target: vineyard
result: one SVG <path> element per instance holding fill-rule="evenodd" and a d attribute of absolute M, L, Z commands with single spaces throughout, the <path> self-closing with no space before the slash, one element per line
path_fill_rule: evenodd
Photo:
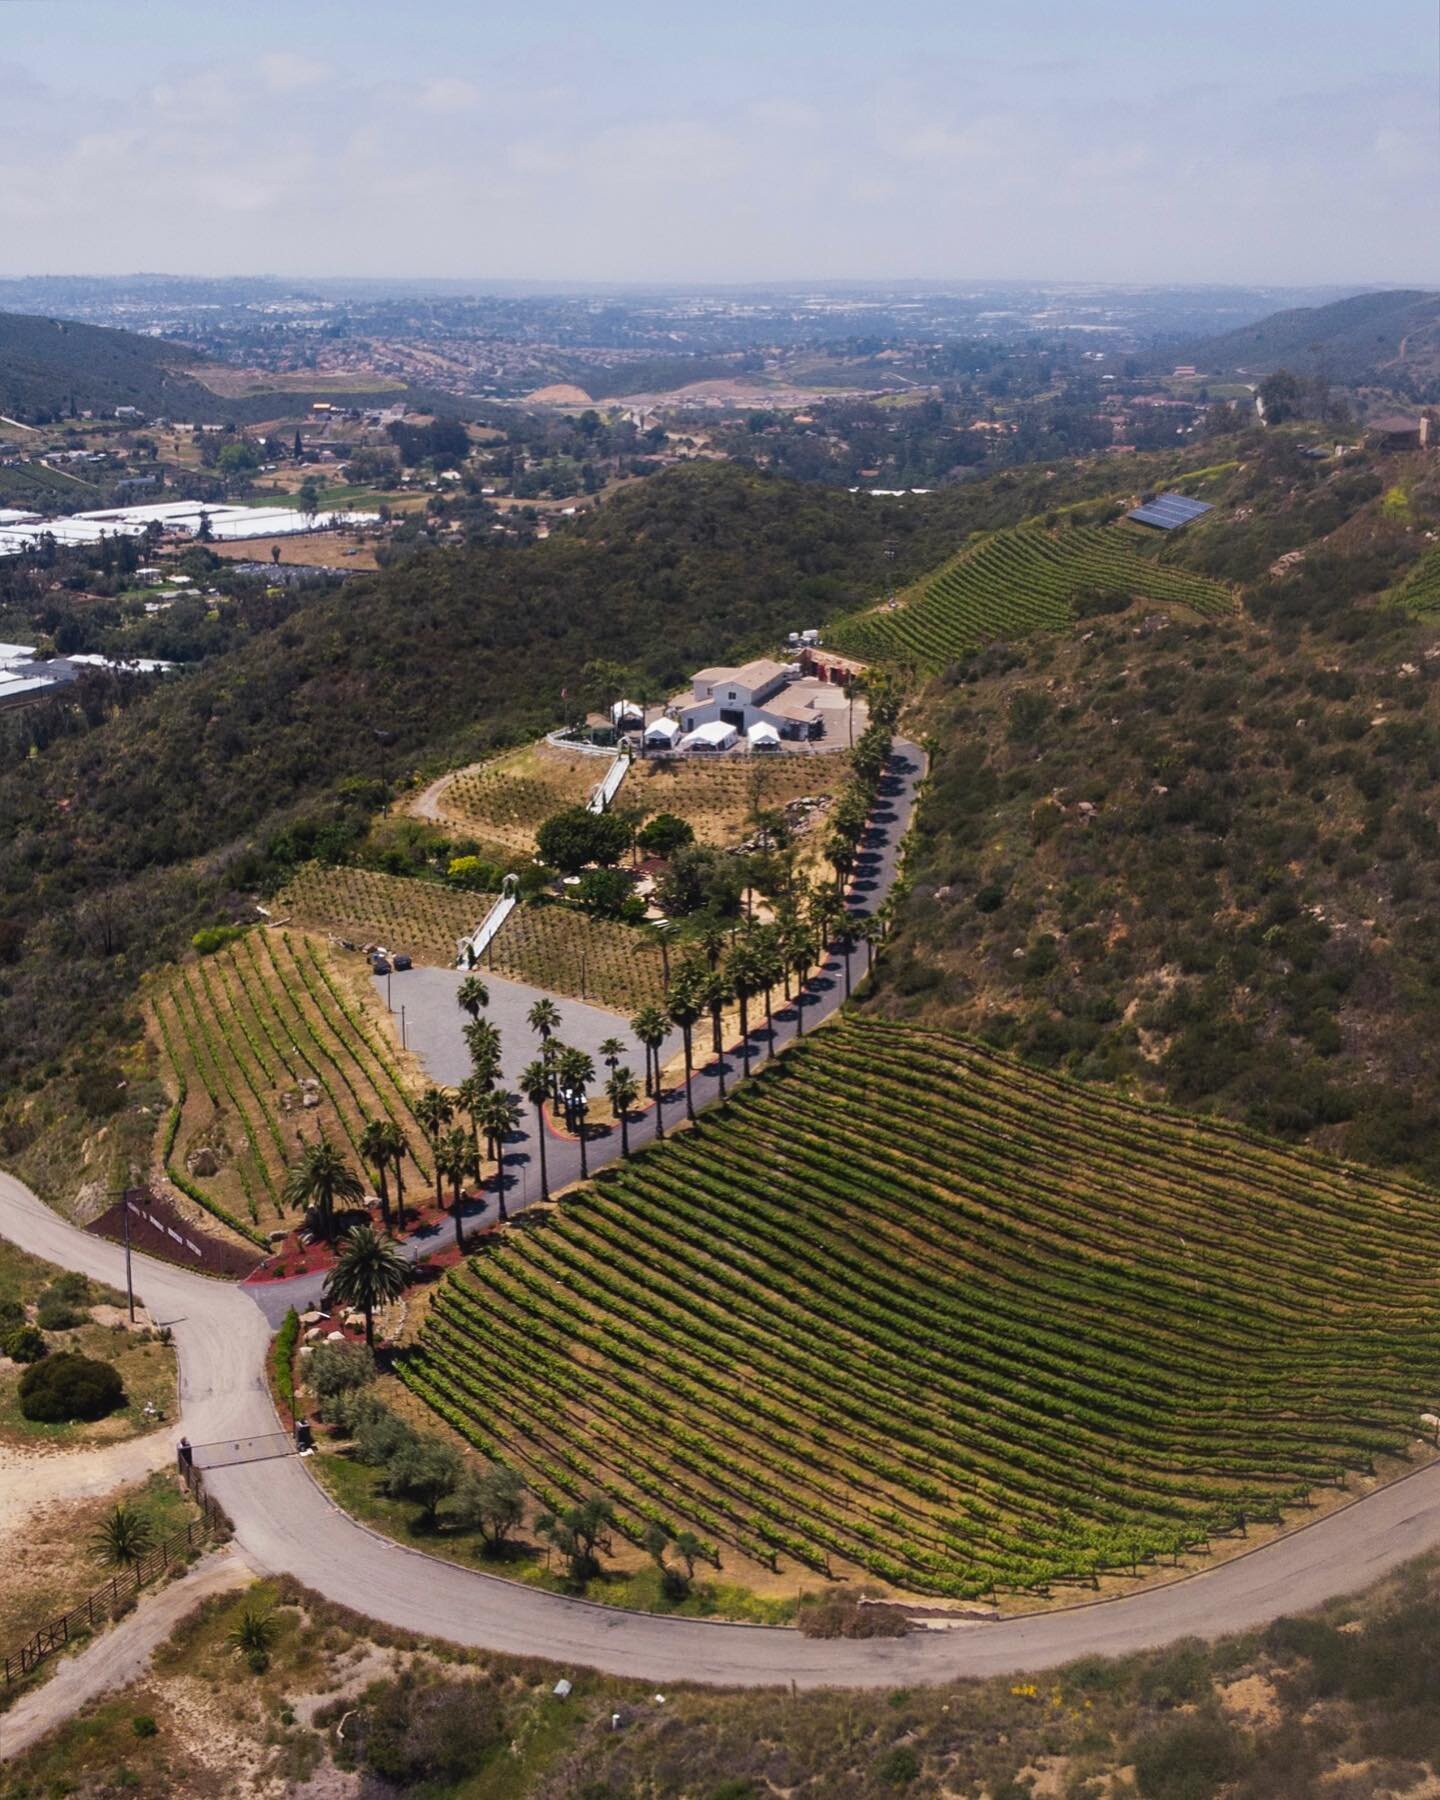
<path fill-rule="evenodd" d="M 777 809 L 800 797 L 832 794 L 846 781 L 850 759 L 844 751 L 756 756 L 725 757 L 710 761 L 681 758 L 646 758 L 634 764 L 620 793 L 619 805 L 643 810 L 649 815 L 670 811 L 690 823 L 700 842 L 723 847 L 733 845 L 745 837 L 750 819 L 757 809 Z"/>
<path fill-rule="evenodd" d="M 417 960 L 445 967 L 454 965 L 457 939 L 473 930 L 488 910 L 494 896 L 458 893 L 432 882 L 370 870 L 314 864 L 306 865 L 276 900 L 277 914 L 357 943 L 382 942 L 390 949 L 407 951 Z M 662 959 L 654 944 L 631 926 L 597 919 L 559 905 L 526 904 L 514 911 L 485 955 L 485 967 L 510 978 L 629 1013 L 662 996 Z"/>
<path fill-rule="evenodd" d="M 1159 564 L 1143 554 L 1134 528 L 1086 526 L 1052 532 L 1036 527 L 1022 527 L 990 534 L 949 564 L 907 605 L 852 616 L 831 628 L 828 641 L 854 655 L 937 668 L 986 642 L 1065 626 L 1075 618 L 1075 600 L 1086 593 L 1127 595 L 1212 615 L 1233 610 L 1234 598 L 1227 589 L 1208 578 L 1171 565 Z"/>
<path fill-rule="evenodd" d="M 379 943 L 428 963 L 451 967 L 455 961 L 457 940 L 473 931 L 493 905 L 494 895 L 459 892 L 433 882 L 366 869 L 309 863 L 276 898 L 273 909 L 276 916 L 362 944 Z"/>
<path fill-rule="evenodd" d="M 460 771 L 436 793 L 436 809 L 443 820 L 491 842 L 533 855 L 536 828 L 548 817 L 567 808 L 585 804 L 608 766 L 604 759 L 580 752 L 566 751 L 544 742 L 473 769 Z"/>
<path fill-rule="evenodd" d="M 417 1169 L 428 1170 L 428 1150 L 411 1112 L 410 1093 L 383 1022 L 343 988 L 322 946 L 302 934 L 253 931 L 215 955 L 180 967 L 152 999 L 152 1019 L 179 1098 L 166 1129 L 163 1155 L 176 1186 L 244 1236 L 263 1234 L 287 1222 L 283 1193 L 286 1166 L 295 1159 L 297 1144 L 325 1132 L 356 1160 L 362 1126 L 369 1118 L 392 1118 L 406 1131 Z M 191 1153 L 209 1150 L 218 1167 L 202 1174 Z"/>
<path fill-rule="evenodd" d="M 1409 571 L 1405 579 L 1392 591 L 1390 598 L 1396 603 L 1423 617 L 1432 618 L 1440 613 L 1440 552 L 1433 552 L 1422 557 Z"/>
<path fill-rule="evenodd" d="M 1405 1452 L 1434 1393 L 1440 1335 L 1432 1288 L 1440 1237 L 1435 1197 L 1225 1128 L 1139 1107 L 954 1039 L 887 1024 L 848 1020 L 789 1053 L 695 1131 L 620 1167 L 457 1268 L 439 1292 L 402 1378 L 478 1447 L 519 1467 L 546 1506 L 599 1490 L 612 1495 L 624 1531 L 639 1540 L 649 1520 L 696 1530 L 733 1570 L 743 1559 L 796 1573 L 862 1571 L 902 1589 L 955 1597 L 1037 1592 L 1168 1561 L 1250 1521 L 1270 1521 L 1383 1454 Z"/>

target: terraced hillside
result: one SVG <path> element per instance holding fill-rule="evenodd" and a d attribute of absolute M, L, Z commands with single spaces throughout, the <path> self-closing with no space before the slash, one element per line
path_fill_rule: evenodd
<path fill-rule="evenodd" d="M 434 793 L 434 804 L 438 816 L 493 845 L 533 854 L 536 828 L 549 816 L 567 808 L 585 804 L 609 765 L 605 759 L 542 742 L 475 768 L 459 771 Z"/>
<path fill-rule="evenodd" d="M 546 1504 L 600 1489 L 614 1496 L 624 1528 L 638 1538 L 648 1519 L 696 1529 L 734 1572 L 740 1558 L 796 1571 L 860 1569 L 904 1589 L 954 1596 L 1037 1590 L 1171 1558 L 1249 1520 L 1274 1520 L 1317 1488 L 1411 1444 L 1419 1412 L 1435 1405 L 1440 1342 L 1434 1295 L 1440 1220 L 1433 1194 L 1360 1174 L 1224 1127 L 1139 1108 L 953 1038 L 851 1019 L 791 1052 L 698 1130 L 619 1168 L 469 1260 L 440 1291 L 403 1379 L 484 1450 L 516 1464 Z"/>
<path fill-rule="evenodd" d="M 724 757 L 709 761 L 686 757 L 646 758 L 636 763 L 620 792 L 619 805 L 645 810 L 648 815 L 670 811 L 690 823 L 699 842 L 724 847 L 742 841 L 756 809 L 777 809 L 800 797 L 832 794 L 842 786 L 849 772 L 849 756 L 844 750 L 813 753 Z"/>
<path fill-rule="evenodd" d="M 986 642 L 1062 627 L 1075 620 L 1077 601 L 1088 595 L 1117 595 L 1182 606 L 1205 615 L 1233 611 L 1235 599 L 1228 589 L 1204 576 L 1150 559 L 1131 525 L 1069 527 L 1054 531 L 1028 526 L 992 533 L 979 541 L 942 570 L 910 603 L 851 616 L 831 627 L 826 640 L 844 651 L 869 659 L 899 661 L 921 668 L 937 668 Z"/>
<path fill-rule="evenodd" d="M 321 945 L 302 934 L 255 931 L 216 954 L 179 968 L 153 995 L 151 1014 L 177 1099 L 165 1127 L 162 1157 L 175 1184 L 243 1236 L 257 1236 L 291 1221 L 283 1197 L 286 1166 L 295 1159 L 297 1142 L 325 1131 L 357 1161 L 359 1137 L 368 1118 L 392 1118 L 406 1131 L 416 1169 L 428 1170 L 428 1149 L 411 1111 L 411 1091 L 382 1021 L 363 998 L 347 991 Z M 196 1151 L 212 1153 L 197 1164 Z"/>
<path fill-rule="evenodd" d="M 437 883 L 360 868 L 315 864 L 306 865 L 276 899 L 274 911 L 307 926 L 357 943 L 378 942 L 427 963 L 448 967 L 455 962 L 456 942 L 481 922 L 495 897 L 456 892 Z M 631 926 L 589 917 L 568 907 L 536 902 L 516 908 L 487 952 L 484 965 L 503 976 L 630 1013 L 662 996 L 664 964 L 652 940 Z"/>

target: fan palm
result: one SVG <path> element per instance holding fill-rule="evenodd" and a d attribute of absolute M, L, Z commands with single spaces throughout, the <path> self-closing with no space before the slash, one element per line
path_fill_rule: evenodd
<path fill-rule="evenodd" d="M 505 1140 L 518 1123 L 521 1104 L 515 1095 L 496 1089 L 489 1092 L 480 1120 L 497 1167 L 496 1181 L 499 1213 L 501 1223 L 509 1223 L 505 1192 L 504 1147 Z"/>
<path fill-rule="evenodd" d="M 462 1128 L 456 1127 L 449 1132 L 437 1148 L 437 1183 L 440 1172 L 451 1182 L 452 1200 L 452 1213 L 457 1245 L 463 1250 L 463 1228 L 461 1210 L 462 1186 L 467 1177 L 478 1175 L 478 1158 L 474 1144 Z"/>
<path fill-rule="evenodd" d="M 631 1021 L 631 1028 L 646 1050 L 646 1091 L 654 1095 L 656 1109 L 656 1136 L 658 1140 L 664 1140 L 663 1089 L 660 1053 L 670 1027 L 670 1021 L 662 1007 L 651 1004 L 641 1009 Z"/>
<path fill-rule="evenodd" d="M 481 1011 L 488 1006 L 490 997 L 488 987 L 480 976 L 470 972 L 461 982 L 456 993 L 457 1005 L 474 1021 L 478 1021 Z"/>
<path fill-rule="evenodd" d="M 817 953 L 815 940 L 809 931 L 797 926 L 786 938 L 785 952 L 788 965 L 797 977 L 796 1007 L 797 1015 L 797 1036 L 803 1036 L 804 1024 L 803 1008 L 805 997 L 805 986 L 809 972 L 815 964 Z"/>
<path fill-rule="evenodd" d="M 598 1054 L 612 1072 L 618 1067 L 625 1051 L 624 1042 L 617 1037 L 611 1036 L 602 1041 L 598 1047 Z"/>
<path fill-rule="evenodd" d="M 473 1141 L 478 1151 L 482 1117 L 486 1102 L 493 1089 L 476 1074 L 473 1073 L 457 1086 L 455 1096 L 457 1107 L 469 1117 Z"/>
<path fill-rule="evenodd" d="M 669 1017 L 682 1033 L 685 1074 L 685 1094 L 687 1115 L 691 1123 L 695 1122 L 692 1085 L 693 1079 L 693 1029 L 704 1011 L 700 972 L 695 965 L 682 965 L 666 995 L 666 1005 Z"/>
<path fill-rule="evenodd" d="M 362 1131 L 358 1146 L 360 1157 L 375 1173 L 377 1189 L 381 1203 L 382 1217 L 386 1231 L 390 1230 L 389 1171 L 392 1153 L 388 1128 L 393 1123 L 389 1120 L 368 1119 Z"/>
<path fill-rule="evenodd" d="M 475 1072 L 485 1079 L 489 1071 L 498 1069 L 501 1047 L 501 1039 L 499 1029 L 488 1019 L 476 1019 L 466 1026 L 463 1033 Z"/>
<path fill-rule="evenodd" d="M 606 1085 L 607 1096 L 620 1122 L 622 1139 L 622 1155 L 628 1159 L 630 1152 L 628 1129 L 629 1114 L 640 1094 L 640 1087 L 629 1067 L 621 1067 L 613 1073 Z"/>
<path fill-rule="evenodd" d="M 410 1267 L 393 1243 L 366 1225 L 350 1231 L 326 1286 L 327 1305 L 359 1309 L 364 1314 L 366 1343 L 373 1346 L 374 1337 L 373 1320 L 375 1311 L 399 1298 L 410 1278 Z"/>
<path fill-rule="evenodd" d="M 283 1192 L 287 1206 L 304 1211 L 315 1210 L 327 1243 L 333 1246 L 335 1234 L 335 1201 L 354 1202 L 363 1198 L 364 1189 L 362 1181 L 349 1166 L 341 1152 L 323 1135 L 305 1147 L 298 1162 L 288 1171 Z"/>
<path fill-rule="evenodd" d="M 151 1548 L 154 1541 L 153 1527 L 145 1513 L 132 1504 L 120 1501 L 105 1515 L 92 1533 L 91 1547 L 98 1560 L 108 1566 L 120 1568 L 134 1566 Z"/>
<path fill-rule="evenodd" d="M 442 1088 L 431 1085 L 422 1093 L 414 1108 L 414 1115 L 428 1137 L 435 1166 L 435 1195 L 437 1209 L 443 1204 L 442 1171 L 439 1165 L 440 1134 L 454 1119 L 454 1104 L 448 1092 Z"/>
<path fill-rule="evenodd" d="M 594 1063 L 590 1056 L 582 1050 L 567 1047 L 560 1054 L 557 1064 L 557 1077 L 569 1097 L 567 1111 L 570 1121 L 578 1126 L 577 1133 L 580 1152 L 582 1179 L 588 1179 L 588 1158 L 585 1120 L 586 1090 L 594 1082 L 596 1074 Z"/>
<path fill-rule="evenodd" d="M 539 1156 L 542 1199 L 548 1199 L 548 1179 L 546 1159 L 544 1105 L 550 1094 L 550 1074 L 543 1061 L 537 1058 L 522 1068 L 518 1084 L 521 1093 L 534 1108 Z"/>
<path fill-rule="evenodd" d="M 561 1018 L 558 1008 L 553 1001 L 546 997 L 534 1003 L 527 1014 L 527 1024 L 540 1036 L 542 1043 L 547 1042 L 560 1026 Z"/>
<path fill-rule="evenodd" d="M 726 1005 L 735 995 L 728 975 L 724 969 L 718 968 L 711 971 L 704 979 L 703 988 L 705 1003 L 711 1018 L 713 1046 L 718 1058 L 718 1076 L 720 1097 L 725 1098 L 726 1067 L 723 1038 L 723 1012 Z"/>
<path fill-rule="evenodd" d="M 739 1003 L 743 1072 L 748 1079 L 751 1071 L 751 1047 L 749 1035 L 749 1001 L 763 987 L 763 973 L 759 952 L 747 934 L 740 937 L 733 946 L 725 963 L 725 978 Z"/>

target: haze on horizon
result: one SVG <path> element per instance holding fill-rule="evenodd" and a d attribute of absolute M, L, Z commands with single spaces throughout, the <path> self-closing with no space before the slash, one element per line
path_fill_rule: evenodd
<path fill-rule="evenodd" d="M 1387 0 L 1377 14 L 1342 0 L 1216 0 L 1196 10 L 1117 0 L 916 0 L 900 13 L 844 0 L 739 1 L 698 18 L 657 0 L 623 0 L 606 11 L 564 0 L 541 16 L 474 0 L 441 0 L 405 17 L 373 0 L 256 1 L 223 10 L 167 0 L 7 0 L 0 43 L 0 274 L 174 272 L 617 282 L 895 279 L 1439 286 L 1440 165 L 1436 115 L 1437 18 L 1433 0 Z"/>

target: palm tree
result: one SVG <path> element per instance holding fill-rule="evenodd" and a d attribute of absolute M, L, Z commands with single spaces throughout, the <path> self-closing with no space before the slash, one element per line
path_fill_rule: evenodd
<path fill-rule="evenodd" d="M 474 1070 L 484 1078 L 490 1069 L 497 1068 L 500 1060 L 501 1040 L 498 1028 L 489 1019 L 476 1019 L 464 1028 L 464 1035 Z"/>
<path fill-rule="evenodd" d="M 797 1013 L 797 1036 L 803 1036 L 804 1022 L 803 1012 L 805 984 L 810 970 L 815 964 L 817 952 L 815 941 L 810 932 L 798 926 L 789 935 L 786 942 L 786 954 L 788 965 L 797 977 L 796 1009 Z"/>
<path fill-rule="evenodd" d="M 602 1041 L 598 1047 L 598 1054 L 613 1073 L 618 1066 L 625 1052 L 624 1042 L 617 1037 L 611 1036 Z"/>
<path fill-rule="evenodd" d="M 838 922 L 838 935 L 843 957 L 845 999 L 849 1000 L 851 996 L 851 958 L 855 944 L 863 935 L 865 920 L 861 915 L 844 912 Z"/>
<path fill-rule="evenodd" d="M 478 1151 L 481 1122 L 487 1100 L 493 1091 L 492 1087 L 475 1072 L 457 1086 L 455 1097 L 458 1109 L 466 1113 L 470 1119 L 472 1138 Z"/>
<path fill-rule="evenodd" d="M 696 941 L 704 955 L 711 970 L 716 968 L 729 937 L 729 931 L 716 920 L 710 920 L 705 924 Z"/>
<path fill-rule="evenodd" d="M 759 976 L 765 999 L 766 1029 L 773 1045 L 773 989 L 785 979 L 785 963 L 781 948 L 781 935 L 777 926 L 760 926 L 753 935 L 759 961 Z"/>
<path fill-rule="evenodd" d="M 287 1206 L 308 1212 L 312 1208 L 318 1213 L 323 1234 L 333 1248 L 335 1201 L 354 1202 L 363 1198 L 363 1182 L 349 1166 L 341 1152 L 323 1135 L 305 1147 L 298 1162 L 288 1171 L 283 1191 Z"/>
<path fill-rule="evenodd" d="M 763 974 L 759 952 L 747 933 L 743 934 L 733 946 L 725 964 L 725 977 L 739 1004 L 743 1067 L 746 1078 L 750 1076 L 749 1000 L 763 987 Z"/>
<path fill-rule="evenodd" d="M 827 886 L 817 885 L 811 893 L 807 910 L 810 923 L 815 933 L 819 952 L 823 954 L 829 945 L 835 924 L 843 913 L 843 905 L 837 894 Z"/>
<path fill-rule="evenodd" d="M 537 1058 L 522 1068 L 518 1083 L 520 1091 L 534 1108 L 539 1155 L 542 1199 L 548 1199 L 548 1177 L 546 1163 L 544 1105 L 550 1094 L 550 1074 L 543 1061 Z"/>
<path fill-rule="evenodd" d="M 587 1053 L 579 1049 L 565 1048 L 557 1058 L 557 1079 L 571 1097 L 567 1105 L 567 1114 L 571 1120 L 578 1120 L 578 1138 L 580 1151 L 582 1179 L 588 1179 L 587 1137 L 585 1123 L 586 1091 L 596 1078 L 594 1062 Z"/>
<path fill-rule="evenodd" d="M 835 870 L 837 898 L 843 898 L 847 882 L 856 864 L 856 846 L 844 832 L 836 831 L 829 836 L 825 853 Z"/>
<path fill-rule="evenodd" d="M 457 1005 L 474 1021 L 478 1021 L 480 1013 L 489 1003 L 489 990 L 482 978 L 471 972 L 461 981 L 456 995 Z"/>
<path fill-rule="evenodd" d="M 443 1205 L 442 1182 L 442 1171 L 439 1165 L 440 1134 L 454 1119 L 454 1105 L 451 1097 L 445 1089 L 432 1085 L 424 1091 L 414 1106 L 414 1115 L 428 1137 L 435 1166 L 435 1196 L 437 1209 Z"/>
<path fill-rule="evenodd" d="M 403 1166 L 406 1156 L 411 1154 L 409 1142 L 405 1132 L 398 1123 L 390 1122 L 387 1126 L 390 1159 L 395 1177 L 398 1221 L 403 1232 L 405 1219 L 404 1210 L 404 1189 Z"/>
<path fill-rule="evenodd" d="M 693 1124 L 695 1120 L 692 1085 L 693 1077 L 693 1028 L 703 1013 L 704 1003 L 700 985 L 700 971 L 693 965 L 683 965 L 666 994 L 666 1006 L 670 1019 L 682 1032 L 685 1072 L 685 1096 L 688 1120 Z"/>
<path fill-rule="evenodd" d="M 866 948 L 866 975 L 873 973 L 874 953 L 875 946 L 883 942 L 886 935 L 886 924 L 884 916 L 880 914 L 864 914 L 859 921 L 859 935 Z"/>
<path fill-rule="evenodd" d="M 622 1156 L 628 1159 L 630 1152 L 628 1133 L 629 1113 L 639 1096 L 640 1088 L 629 1067 L 620 1067 L 610 1078 L 606 1085 L 607 1096 L 621 1124 L 622 1142 Z"/>
<path fill-rule="evenodd" d="M 654 1095 L 656 1111 L 656 1140 L 664 1141 L 663 1089 L 660 1053 L 670 1027 L 670 1022 L 664 1009 L 652 1004 L 641 1009 L 631 1021 L 631 1029 L 645 1048 L 647 1065 L 646 1074 L 646 1089 Z M 653 1063 L 653 1084 L 650 1076 Z"/>
<path fill-rule="evenodd" d="M 508 1213 L 505 1194 L 504 1141 L 519 1121 L 520 1103 L 515 1095 L 497 1089 L 489 1091 L 480 1121 L 497 1167 L 496 1181 L 500 1222 L 508 1224 Z"/>
<path fill-rule="evenodd" d="M 366 1344 L 374 1346 L 373 1316 L 375 1311 L 399 1298 L 410 1278 L 410 1266 L 391 1241 L 368 1226 L 359 1226 L 350 1232 L 325 1288 L 327 1305 L 357 1308 L 364 1313 Z"/>
<path fill-rule="evenodd" d="M 711 971 L 704 980 L 704 999 L 711 1018 L 713 1048 L 718 1057 L 718 1075 L 720 1098 L 725 1099 L 726 1066 L 725 1062 L 722 1024 L 724 1007 L 735 996 L 727 972 L 718 968 Z"/>
<path fill-rule="evenodd" d="M 543 1046 L 559 1028 L 561 1021 L 559 1010 L 553 1001 L 547 998 L 542 998 L 533 1004 L 527 1015 L 527 1024 L 540 1036 Z"/>
<path fill-rule="evenodd" d="M 154 1541 L 153 1527 L 147 1515 L 134 1505 L 121 1500 L 108 1512 L 94 1530 L 91 1537 L 91 1547 L 98 1560 L 109 1566 L 119 1568 L 134 1566 L 151 1548 Z"/>
<path fill-rule="evenodd" d="M 385 1119 L 369 1119 L 363 1128 L 358 1147 L 361 1157 L 375 1172 L 378 1192 L 381 1203 L 384 1228 L 389 1233 L 391 1222 L 388 1174 L 393 1154 L 391 1133 L 395 1128 L 392 1121 Z"/>
<path fill-rule="evenodd" d="M 452 1213 L 457 1245 L 463 1250 L 463 1229 L 461 1215 L 462 1186 L 466 1178 L 478 1174 L 478 1158 L 474 1144 L 462 1128 L 457 1127 L 451 1130 L 437 1149 L 437 1177 L 441 1171 L 451 1183 L 452 1195 Z"/>

